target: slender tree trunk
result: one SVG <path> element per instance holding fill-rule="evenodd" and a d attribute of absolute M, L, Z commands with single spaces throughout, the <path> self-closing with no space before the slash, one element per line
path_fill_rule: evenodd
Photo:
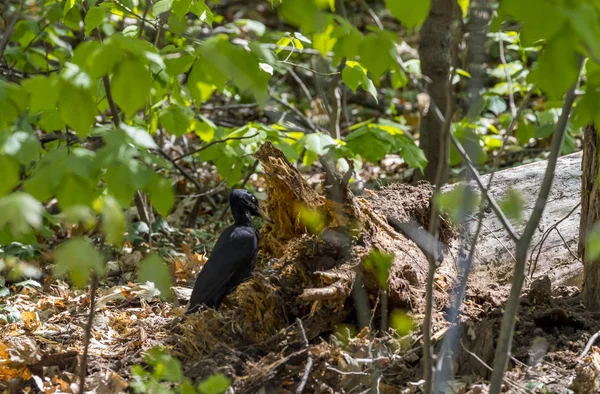
<path fill-rule="evenodd" d="M 578 251 L 584 262 L 584 282 L 582 294 L 583 301 L 587 308 L 594 311 L 600 311 L 600 259 L 590 260 L 586 257 L 585 250 L 585 246 L 586 238 L 596 222 L 600 221 L 600 192 L 597 181 L 599 173 L 598 147 L 600 143 L 600 139 L 595 126 L 590 124 L 585 129 L 584 138 L 582 168 L 581 213 L 580 219 L 579 242 L 579 246 Z"/>
<path fill-rule="evenodd" d="M 429 80 L 428 91 L 431 99 L 444 114 L 447 108 L 451 59 L 451 28 L 456 2 L 455 0 L 432 0 L 429 14 L 420 31 L 420 37 L 419 52 L 422 72 Z M 422 176 L 418 171 L 416 180 L 425 179 L 434 184 L 437 169 L 440 161 L 444 162 L 445 169 L 441 184 L 445 183 L 447 179 L 447 169 L 449 157 L 449 134 L 443 142 L 441 138 L 443 126 L 430 109 L 421 119 L 419 143 L 429 162 Z M 443 148 L 439 149 L 441 143 Z"/>

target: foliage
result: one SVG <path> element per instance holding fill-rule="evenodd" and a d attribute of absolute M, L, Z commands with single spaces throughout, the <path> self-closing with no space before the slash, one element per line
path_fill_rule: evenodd
<path fill-rule="evenodd" d="M 230 385 L 230 380 L 222 374 L 216 374 L 208 377 L 195 386 L 190 379 L 184 378 L 179 361 L 168 354 L 165 349 L 158 347 L 154 347 L 145 355 L 145 360 L 150 368 L 150 371 L 145 370 L 141 365 L 135 365 L 132 369 L 132 373 L 135 381 L 130 384 L 136 393 L 149 393 L 214 394 L 221 394 L 225 392 Z"/>

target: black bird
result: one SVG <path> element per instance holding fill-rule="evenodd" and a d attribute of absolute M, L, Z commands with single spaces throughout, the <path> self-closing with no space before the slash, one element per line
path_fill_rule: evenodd
<path fill-rule="evenodd" d="M 232 226 L 228 227 L 220 236 L 208 260 L 200 272 L 193 289 L 187 314 L 197 311 L 201 305 L 216 309 L 220 306 L 223 299 L 242 282 L 250 277 L 255 267 L 259 237 L 252 220 L 252 216 L 261 216 L 266 220 L 271 221 L 260 208 L 256 197 L 244 189 L 234 189 L 230 196 L 230 205 L 235 222 Z"/>

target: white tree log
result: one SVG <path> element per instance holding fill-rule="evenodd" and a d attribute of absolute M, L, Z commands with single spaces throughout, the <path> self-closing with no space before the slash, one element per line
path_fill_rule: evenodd
<path fill-rule="evenodd" d="M 576 258 L 579 234 L 580 206 L 568 215 L 580 203 L 581 189 L 581 152 L 559 158 L 553 186 L 544 214 L 530 247 L 530 253 L 550 228 L 557 222 L 568 216 L 548 236 L 541 247 L 541 254 L 536 258 L 539 249 L 538 245 L 529 261 L 530 270 L 534 264 L 533 279 L 548 275 L 554 285 L 564 285 L 581 286 L 583 278 L 583 264 Z M 482 229 L 476 247 L 472 274 L 480 278 L 488 277 L 491 281 L 503 285 L 508 285 L 512 278 L 514 262 L 514 244 L 492 211 L 485 213 Z M 535 203 L 546 167 L 546 161 L 540 161 L 497 172 L 494 177 L 490 193 L 498 202 L 506 197 L 508 190 L 512 188 L 520 193 L 526 201 L 526 208 L 523 214 L 524 220 L 528 218 Z M 451 249 L 451 255 L 446 259 L 457 259 L 462 246 L 469 245 L 477 225 L 474 212 L 467 224 L 467 230 L 462 233 L 461 238 L 455 241 Z M 513 223 L 516 229 L 521 233 L 525 224 Z M 488 182 L 489 176 L 484 176 L 484 185 Z M 450 185 L 445 190 L 450 190 L 454 185 Z"/>

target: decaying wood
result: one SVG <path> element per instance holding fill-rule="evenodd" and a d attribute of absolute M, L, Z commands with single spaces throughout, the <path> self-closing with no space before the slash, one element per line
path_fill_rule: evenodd
<path fill-rule="evenodd" d="M 278 259 L 265 271 L 260 263 L 253 278 L 240 285 L 232 295 L 234 306 L 218 311 L 205 311 L 188 319 L 180 343 L 182 354 L 209 354 L 214 348 L 213 340 L 217 338 L 233 346 L 248 346 L 279 338 L 282 329 L 293 324 L 296 318 L 302 319 L 309 340 L 335 330 L 336 326 L 354 317 L 352 293 L 360 276 L 359 282 L 369 296 L 372 309 L 380 292 L 380 283 L 376 272 L 364 263 L 372 251 L 378 250 L 394 255 L 388 282 L 388 307 L 390 312 L 398 308 L 413 314 L 417 323 L 423 312 L 422 289 L 427 260 L 415 243 L 393 229 L 385 218 L 392 217 L 399 222 L 423 224 L 428 216 L 432 190 L 426 183 L 415 186 L 395 186 L 364 198 L 354 196 L 347 188 L 352 168 L 345 174 L 336 173 L 334 164 L 323 157 L 320 161 L 326 174 L 325 196 L 318 194 L 277 148 L 268 141 L 256 152 L 256 157 L 261 163 L 267 187 L 267 198 L 263 206 L 274 223 L 265 223 L 260 234 L 262 260 Z M 310 229 L 302 219 L 302 209 L 317 212 L 322 222 L 318 229 Z M 446 297 L 445 290 L 440 287 L 436 298 L 442 303 Z M 446 265 L 440 271 L 450 277 L 451 265 Z M 448 227 L 441 230 L 444 237 L 452 230 Z M 198 332 L 203 332 L 203 338 L 196 338 Z"/>
<path fill-rule="evenodd" d="M 531 243 L 528 262 L 531 267 L 537 261 L 535 272 L 530 275 L 532 279 L 548 276 L 554 286 L 562 285 L 581 286 L 583 277 L 583 264 L 573 255 L 577 253 L 579 237 L 580 208 L 576 208 L 581 196 L 582 154 L 576 153 L 559 158 L 553 188 L 551 192 L 541 221 Z M 474 259 L 474 274 L 479 278 L 487 278 L 486 282 L 508 288 L 511 282 L 515 245 L 493 212 L 487 210 L 483 219 L 483 228 L 477 241 Z M 509 189 L 514 189 L 524 198 L 525 208 L 522 217 L 527 218 L 530 214 L 546 169 L 546 161 L 540 161 L 505 170 L 496 173 L 489 194 L 498 201 L 506 197 Z M 477 223 L 474 213 L 467 222 L 466 228 L 454 242 L 446 260 L 451 261 L 453 256 L 457 256 L 462 247 L 469 243 Z M 544 233 L 559 220 L 563 220 L 552 233 Z M 518 231 L 522 231 L 523 223 L 512 222 Z M 443 190 L 448 191 L 456 186 L 450 185 Z M 482 178 L 487 183 L 488 175 Z M 540 245 L 542 237 L 547 239 Z"/>

